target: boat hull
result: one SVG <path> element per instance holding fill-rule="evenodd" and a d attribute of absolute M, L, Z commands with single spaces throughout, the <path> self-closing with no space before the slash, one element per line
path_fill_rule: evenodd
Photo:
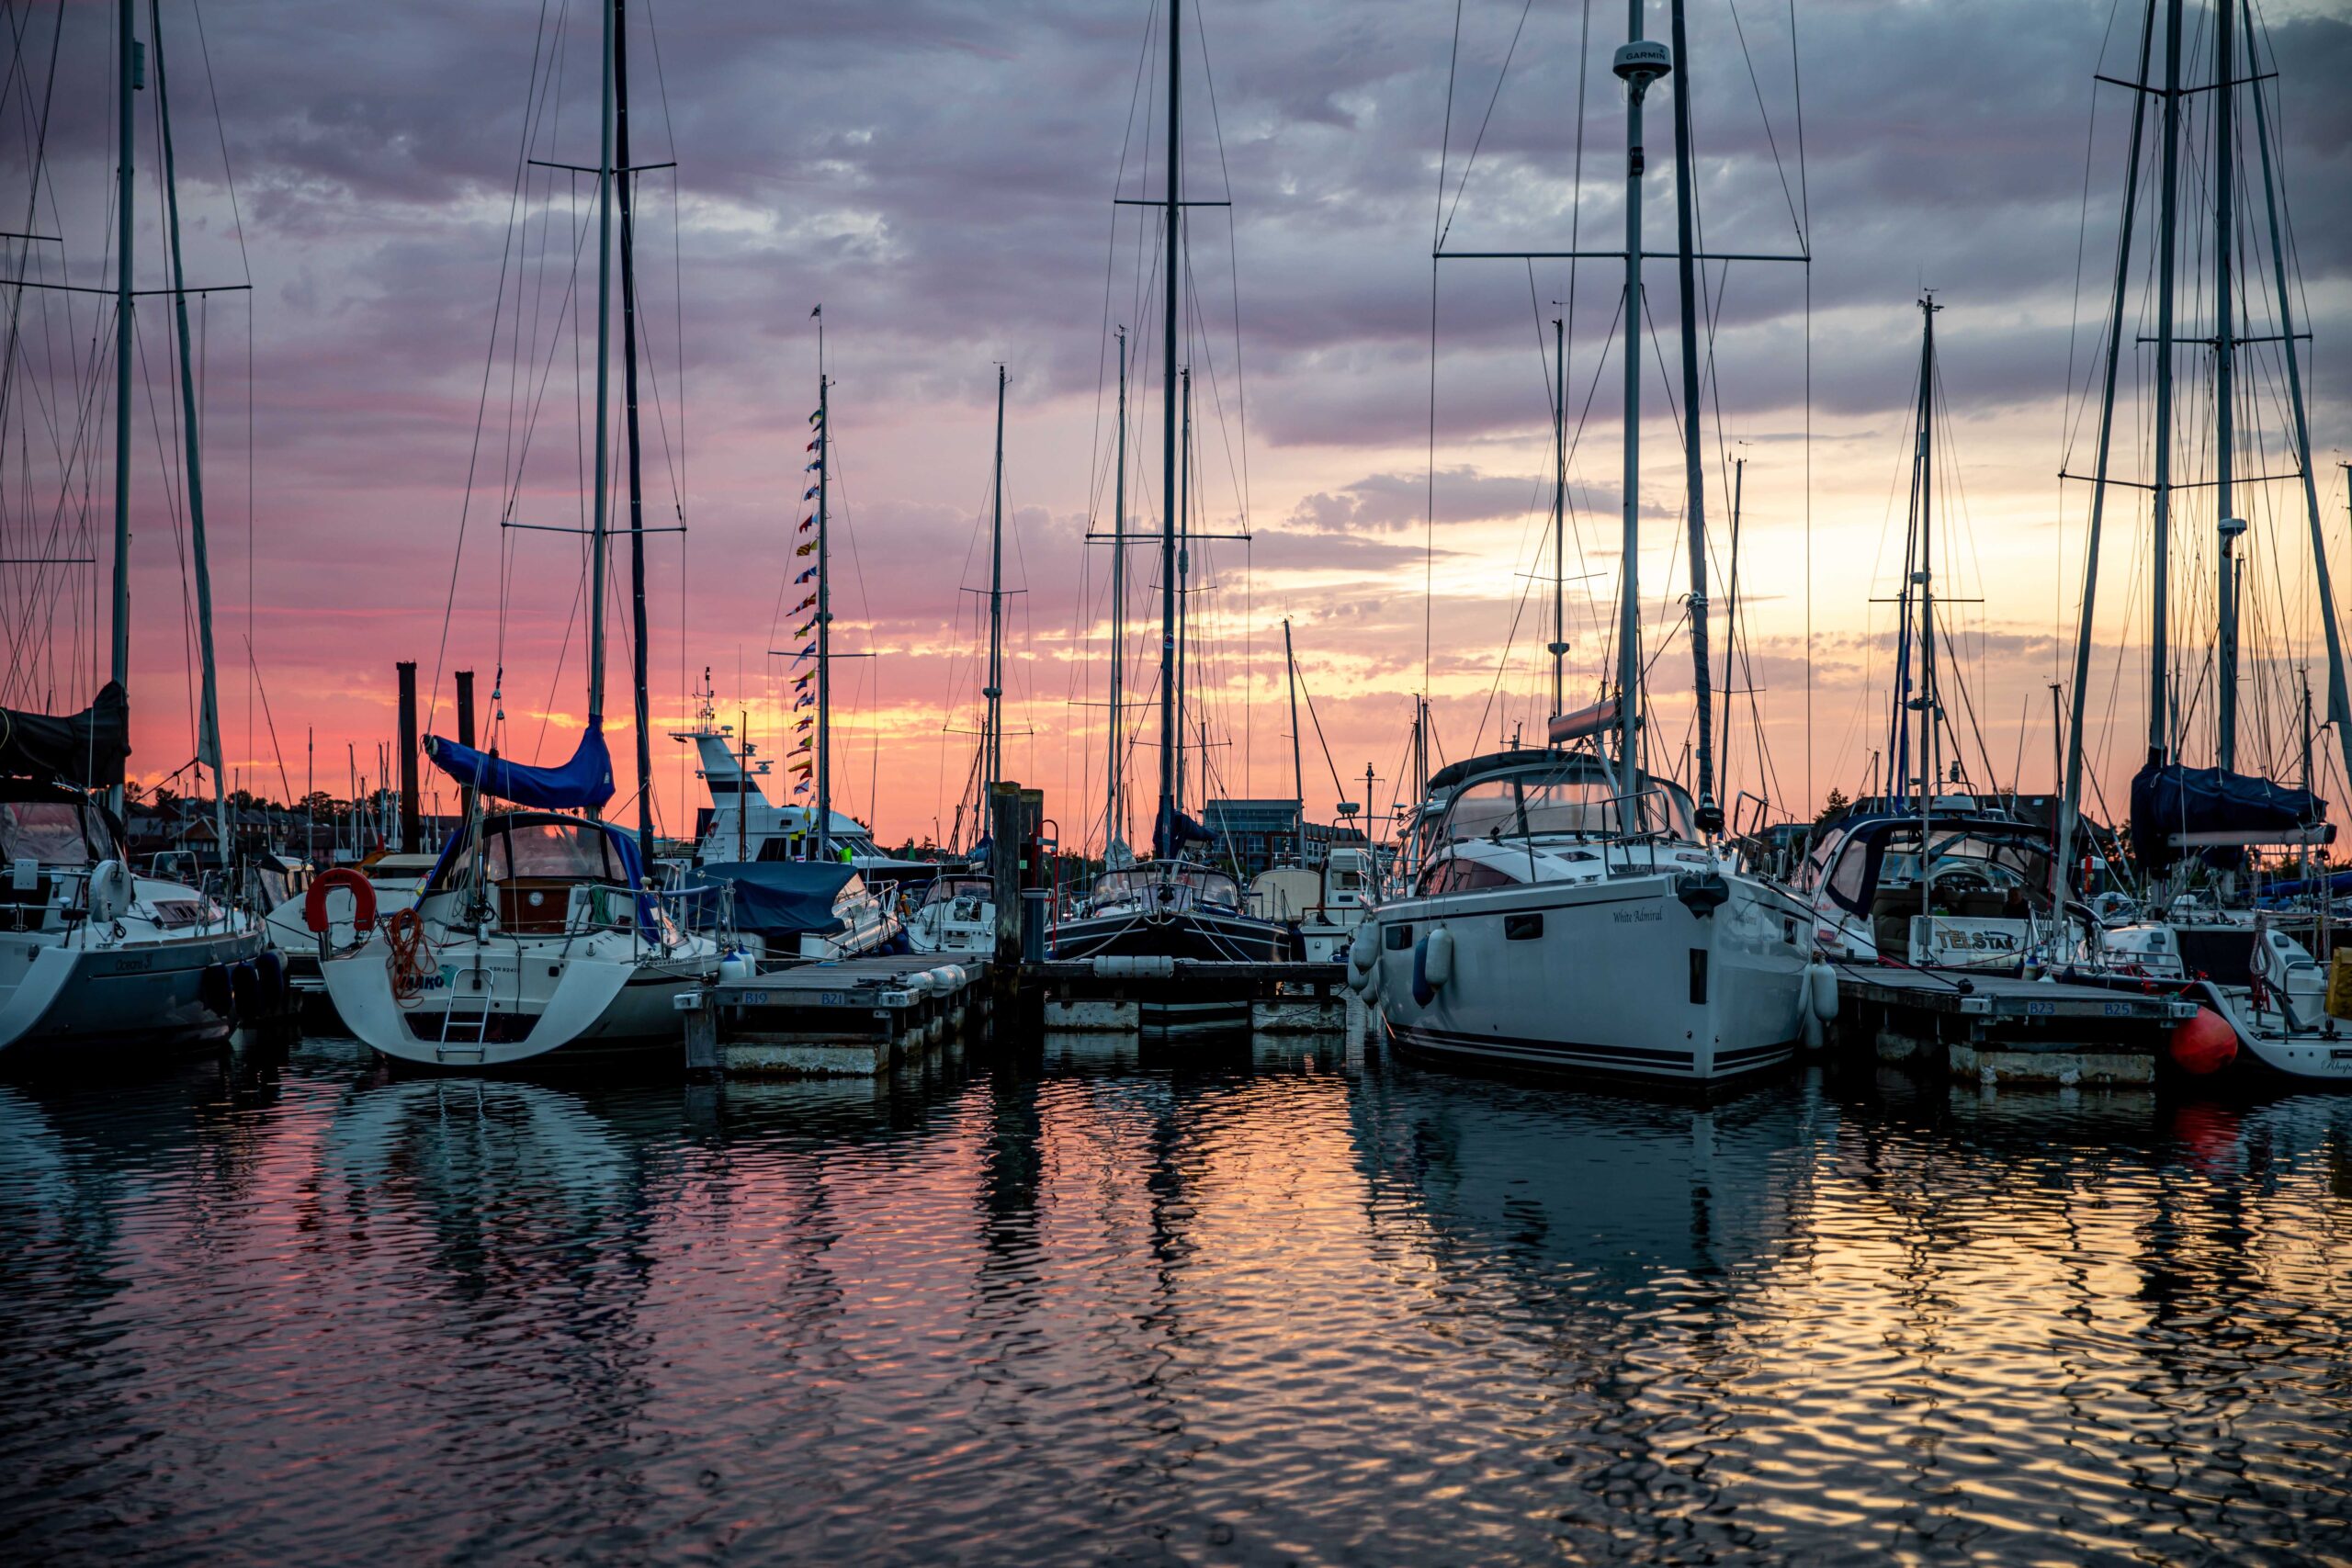
<path fill-rule="evenodd" d="M 224 1011 L 225 982 L 209 972 L 254 961 L 266 946 L 261 931 L 249 928 L 158 942 L 93 948 L 53 944 L 17 948 L 14 940 L 0 940 L 0 1059 L 12 1063 L 38 1058 L 77 1061 L 123 1052 L 198 1049 L 221 1043 L 234 1027 L 233 1006 Z"/>
<path fill-rule="evenodd" d="M 1104 956 L 1165 957 L 1189 960 L 1267 963 L 1287 961 L 1295 957 L 1289 930 L 1272 922 L 1211 909 L 1188 909 L 1163 915 L 1131 910 L 1089 916 L 1063 922 L 1054 931 L 1051 945 L 1055 958 L 1083 959 Z"/>
<path fill-rule="evenodd" d="M 1775 888 L 1738 875 L 1724 879 L 1724 902 L 1702 912 L 1678 894 L 1678 877 L 1668 874 L 1579 883 L 1536 883 L 1384 906 L 1375 918 L 1383 942 L 1374 973 L 1379 1008 L 1392 1040 L 1405 1053 L 1452 1063 L 1693 1086 L 1716 1085 L 1762 1073 L 1790 1061 L 1802 1036 L 1810 923 L 1802 906 Z M 1450 933 L 1452 971 L 1440 985 L 1429 984 L 1427 942 L 1438 928 Z"/>
<path fill-rule="evenodd" d="M 437 952 L 437 970 L 407 1006 L 394 997 L 383 943 L 378 940 L 321 966 L 328 995 L 351 1034 L 390 1060 L 412 1066 L 481 1071 L 560 1061 L 578 1065 L 664 1049 L 680 1050 L 683 1033 L 675 999 L 718 972 L 716 945 L 696 938 L 662 959 L 631 953 L 627 940 L 608 935 L 572 944 L 571 953 L 510 942 L 481 948 L 453 944 Z"/>

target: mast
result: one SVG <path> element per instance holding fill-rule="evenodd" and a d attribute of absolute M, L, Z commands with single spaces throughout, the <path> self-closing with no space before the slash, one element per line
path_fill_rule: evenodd
<path fill-rule="evenodd" d="M 2180 102 L 2179 74 L 2182 31 L 2182 0 L 2165 0 L 2166 61 L 2163 96 L 2161 174 L 2158 228 L 2159 262 L 2155 366 L 2154 458 L 2152 525 L 2153 546 L 2150 671 L 2149 751 L 2152 761 L 2168 761 L 2173 750 L 2167 694 L 2170 491 L 2173 411 L 2172 372 Z"/>
<path fill-rule="evenodd" d="M 114 473 L 114 531 L 111 594 L 111 680 L 128 691 L 130 670 L 129 493 L 131 439 L 132 288 L 135 217 L 133 181 L 134 130 L 132 95 L 141 85 L 140 46 L 134 37 L 133 0 L 118 0 L 118 122 L 116 389 Z M 108 803 L 119 818 L 124 803 L 124 787 L 118 784 L 109 791 Z"/>
<path fill-rule="evenodd" d="M 594 497 L 589 595 L 591 609 L 589 727 L 600 730 L 605 712 L 605 591 L 609 541 L 609 474 L 608 427 L 612 249 L 612 205 L 616 90 L 614 72 L 615 2 L 603 6 L 602 110 L 598 175 L 598 305 L 596 323 Z M 598 808 L 590 808 L 591 818 L 600 815 Z"/>
<path fill-rule="evenodd" d="M 1639 750 L 1641 715 L 1638 635 L 1638 498 L 1641 394 L 1638 341 L 1643 315 L 1641 224 L 1644 164 L 1643 104 L 1648 85 L 1671 72 L 1672 56 L 1667 46 L 1644 39 L 1644 0 L 1629 0 L 1629 40 L 1616 51 L 1612 69 L 1628 85 L 1625 243 L 1621 580 L 1618 646 L 1620 800 L 1620 829 L 1637 808 L 1635 800 L 1641 774 Z"/>
<path fill-rule="evenodd" d="M 1307 860 L 1301 739 L 1298 728 L 1296 669 L 1292 646 L 1290 622 L 1286 616 L 1283 622 L 1294 756 L 1294 782 L 1298 799 L 1299 812 L 1296 851 L 1300 865 L 1306 866 Z"/>
<path fill-rule="evenodd" d="M 1733 711 L 1734 662 L 1736 654 L 1738 604 L 1738 581 L 1745 456 L 1736 457 L 1730 519 L 1730 547 L 1725 628 L 1725 648 L 1722 682 L 1723 711 L 1721 729 L 1723 788 L 1727 795 L 1730 792 L 1729 775 Z"/>
<path fill-rule="evenodd" d="M 1554 637 L 1548 647 L 1552 660 L 1552 717 L 1556 719 L 1565 713 L 1564 660 L 1569 649 L 1565 636 L 1564 601 L 1565 491 L 1565 317 L 1555 317 L 1555 485 L 1553 513 L 1555 568 L 1553 580 Z"/>
<path fill-rule="evenodd" d="M 615 146 L 619 185 L 619 252 L 622 302 L 624 421 L 631 569 L 633 705 L 637 775 L 637 839 L 641 865 L 652 864 L 650 739 L 648 681 L 650 653 L 641 487 L 634 248 L 633 175 L 629 146 L 625 0 L 611 0 Z"/>
<path fill-rule="evenodd" d="M 213 612 L 205 517 L 198 419 L 177 198 L 175 153 L 158 0 L 150 0 L 150 31 L 153 46 L 166 204 L 167 235 L 178 353 L 187 496 L 199 637 L 200 694 L 198 760 L 210 768 L 213 777 L 215 840 L 224 874 L 230 870 L 232 850 L 220 730 Z"/>
<path fill-rule="evenodd" d="M 991 557 L 989 602 L 989 633 L 987 683 L 983 693 L 986 704 L 983 737 L 983 781 L 981 800 L 984 810 L 1001 774 L 1001 564 L 1003 495 L 1003 442 L 1007 372 L 1001 364 L 998 377 L 991 529 Z"/>
<path fill-rule="evenodd" d="M 1178 407 L 1177 357 L 1182 218 L 1181 189 L 1181 20 L 1183 0 L 1170 0 L 1169 67 L 1169 110 L 1164 231 L 1165 257 L 1163 362 L 1163 502 L 1162 506 L 1159 795 L 1154 839 L 1155 854 L 1172 854 L 1176 846 L 1177 788 L 1180 739 L 1176 697 Z"/>
<path fill-rule="evenodd" d="M 1125 474 L 1127 423 L 1127 340 L 1124 326 L 1118 329 L 1118 423 L 1112 569 L 1112 639 L 1110 660 L 1105 854 L 1107 859 L 1112 844 L 1120 841 L 1123 729 L 1121 720 L 1125 595 Z"/>
<path fill-rule="evenodd" d="M 2304 489 L 2319 612 L 2328 652 L 2329 721 L 2335 726 L 2348 780 L 2352 780 L 2352 697 L 2347 696 L 2344 654 L 2312 460 L 2312 446 L 2292 318 L 2267 108 L 2258 81 L 2253 94 L 2278 315 L 2278 330 L 2287 374 L 2298 461 Z M 2251 1 L 2245 15 L 2251 37 Z"/>
<path fill-rule="evenodd" d="M 2233 407 L 2235 288 L 2234 262 L 2234 102 L 2232 0 L 2221 0 L 2216 6 L 2216 77 L 2214 111 L 2215 286 L 2216 514 L 2218 537 L 2217 765 L 2224 770 L 2235 769 L 2240 639 L 2235 543 L 2247 526 L 2233 510 L 2234 425 Z"/>
<path fill-rule="evenodd" d="M 1189 519 L 1192 453 L 1192 416 L 1190 368 L 1187 365 L 1181 373 L 1181 420 L 1177 529 L 1177 567 L 1175 659 L 1176 679 L 1172 692 L 1178 735 L 1175 778 L 1175 803 L 1180 816 L 1185 794 L 1184 740 L 1185 707 L 1185 677 L 1189 636 Z"/>
<path fill-rule="evenodd" d="M 830 754 L 831 718 L 829 518 L 830 446 L 829 384 L 823 367 L 821 315 L 818 317 L 820 393 L 817 420 L 818 431 L 817 587 L 818 600 L 816 764 L 816 823 L 814 836 L 814 857 L 830 861 L 831 784 Z"/>
<path fill-rule="evenodd" d="M 2086 713 L 2100 540 L 2112 443 L 2116 392 L 2124 330 L 2124 304 L 2135 211 L 2155 0 L 2150 0 L 2143 30 L 2112 294 L 2095 471 L 2086 544 L 2086 562 L 2072 682 L 2060 817 L 2056 831 L 2052 895 L 2062 911 L 2068 881 L 2072 839 L 2081 799 L 2085 716 Z M 2316 508 L 2312 512 L 2316 537 Z"/>
<path fill-rule="evenodd" d="M 1688 65 L 1685 0 L 1670 0 L 1671 51 L 1684 70 L 1674 96 L 1678 250 L 1687 523 L 1690 581 L 1688 612 L 1694 688 L 1696 794 L 1695 824 L 1702 834 L 1720 829 L 1722 814 L 1715 796 L 1707 582 L 1707 560 L 1699 372 L 1693 175 L 1690 102 L 1692 81 Z M 1629 364 L 1639 358 L 1632 350 L 1639 333 L 1635 317 L 1627 316 Z"/>
<path fill-rule="evenodd" d="M 1927 852 L 1931 840 L 1931 809 L 1940 769 L 1936 752 L 1939 703 L 1936 673 L 1932 557 L 1933 525 L 1933 422 L 1935 375 L 1933 316 L 1939 310 L 1929 294 L 1918 302 L 1924 318 L 1915 491 L 1917 522 L 1918 560 L 1913 581 L 1917 585 L 1921 680 L 1917 759 L 1921 915 L 1932 917 L 1933 859 Z"/>

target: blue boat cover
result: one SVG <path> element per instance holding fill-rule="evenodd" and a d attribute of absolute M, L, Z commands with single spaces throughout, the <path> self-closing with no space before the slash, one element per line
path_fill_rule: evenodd
<path fill-rule="evenodd" d="M 2171 835 L 2186 833 L 2244 834 L 2256 842 L 2265 834 L 2281 834 L 2324 822 L 2326 803 L 2307 791 L 2285 787 L 2259 776 L 2150 761 L 2133 778 L 2131 795 L 2131 835 L 2134 855 L 2143 871 L 2164 868 L 2191 852 L 2170 843 Z M 2225 847 L 2220 853 L 2234 861 L 2238 852 Z"/>
<path fill-rule="evenodd" d="M 526 766 L 434 735 L 423 743 L 427 759 L 461 784 L 498 799 L 522 806 L 548 809 L 598 808 L 616 794 L 611 760 L 598 723 L 592 721 L 569 761 L 553 768 Z"/>
<path fill-rule="evenodd" d="M 684 885 L 689 894 L 704 887 L 732 886 L 735 895 L 734 919 L 737 929 L 768 937 L 833 934 L 843 928 L 833 910 L 834 901 L 844 886 L 860 873 L 852 864 L 820 862 L 717 863 L 702 866 Z"/>

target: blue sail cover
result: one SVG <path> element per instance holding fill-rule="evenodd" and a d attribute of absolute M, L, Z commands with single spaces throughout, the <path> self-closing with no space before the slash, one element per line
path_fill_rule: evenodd
<path fill-rule="evenodd" d="M 725 886 L 734 889 L 734 917 L 736 928 L 769 938 L 794 937 L 802 934 L 831 935 L 843 928 L 834 910 L 834 901 L 844 886 L 859 873 L 854 866 L 837 862 L 794 862 L 718 863 L 702 866 L 686 883 L 687 893 Z"/>
<path fill-rule="evenodd" d="M 2131 796 L 2131 831 L 2133 852 L 2143 870 L 2161 869 L 2195 852 L 2169 842 L 2173 834 L 2241 834 L 2247 842 L 2262 842 L 2265 835 L 2285 835 L 2324 822 L 2326 803 L 2307 791 L 2285 787 L 2260 777 L 2215 769 L 2196 769 L 2151 761 L 2133 777 Z"/>
<path fill-rule="evenodd" d="M 427 737 L 423 747 L 428 759 L 459 784 L 498 799 L 541 809 L 582 809 L 602 807 L 616 794 L 611 760 L 598 723 L 591 722 L 570 761 L 555 768 L 526 766 L 436 736 Z"/>

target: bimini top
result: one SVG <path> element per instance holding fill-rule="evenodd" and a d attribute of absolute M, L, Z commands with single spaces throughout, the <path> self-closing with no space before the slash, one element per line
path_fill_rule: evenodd
<path fill-rule="evenodd" d="M 1591 751 L 1521 749 L 1463 760 L 1440 770 L 1428 783 L 1430 802 L 1443 798 L 1444 816 L 1435 831 L 1441 840 L 1485 837 L 1497 831 L 1507 837 L 1663 831 L 1684 839 L 1691 836 L 1692 813 L 1689 795 L 1674 783 L 1645 773 L 1636 803 L 1657 797 L 1648 804 L 1636 804 L 1634 826 L 1621 826 L 1618 776 L 1608 762 Z"/>
<path fill-rule="evenodd" d="M 119 682 L 109 682 L 99 693 L 90 707 L 78 714 L 62 716 L 0 707 L 0 774 L 62 783 L 85 789 L 109 789 L 124 784 L 124 764 L 130 753 L 127 694 Z"/>
<path fill-rule="evenodd" d="M 428 759 L 462 785 L 515 805 L 546 809 L 582 809 L 602 807 L 616 794 L 611 761 L 598 720 L 592 719 L 570 761 L 555 768 L 526 766 L 437 736 L 426 738 L 423 747 Z"/>
<path fill-rule="evenodd" d="M 625 888 L 633 895 L 639 928 L 650 931 L 659 927 L 657 905 L 646 884 L 635 838 L 606 822 L 538 810 L 487 814 L 476 833 L 459 833 L 449 838 L 422 890 L 427 896 L 454 886 L 479 846 L 484 877 L 490 882 L 541 878 L 605 884 Z"/>

